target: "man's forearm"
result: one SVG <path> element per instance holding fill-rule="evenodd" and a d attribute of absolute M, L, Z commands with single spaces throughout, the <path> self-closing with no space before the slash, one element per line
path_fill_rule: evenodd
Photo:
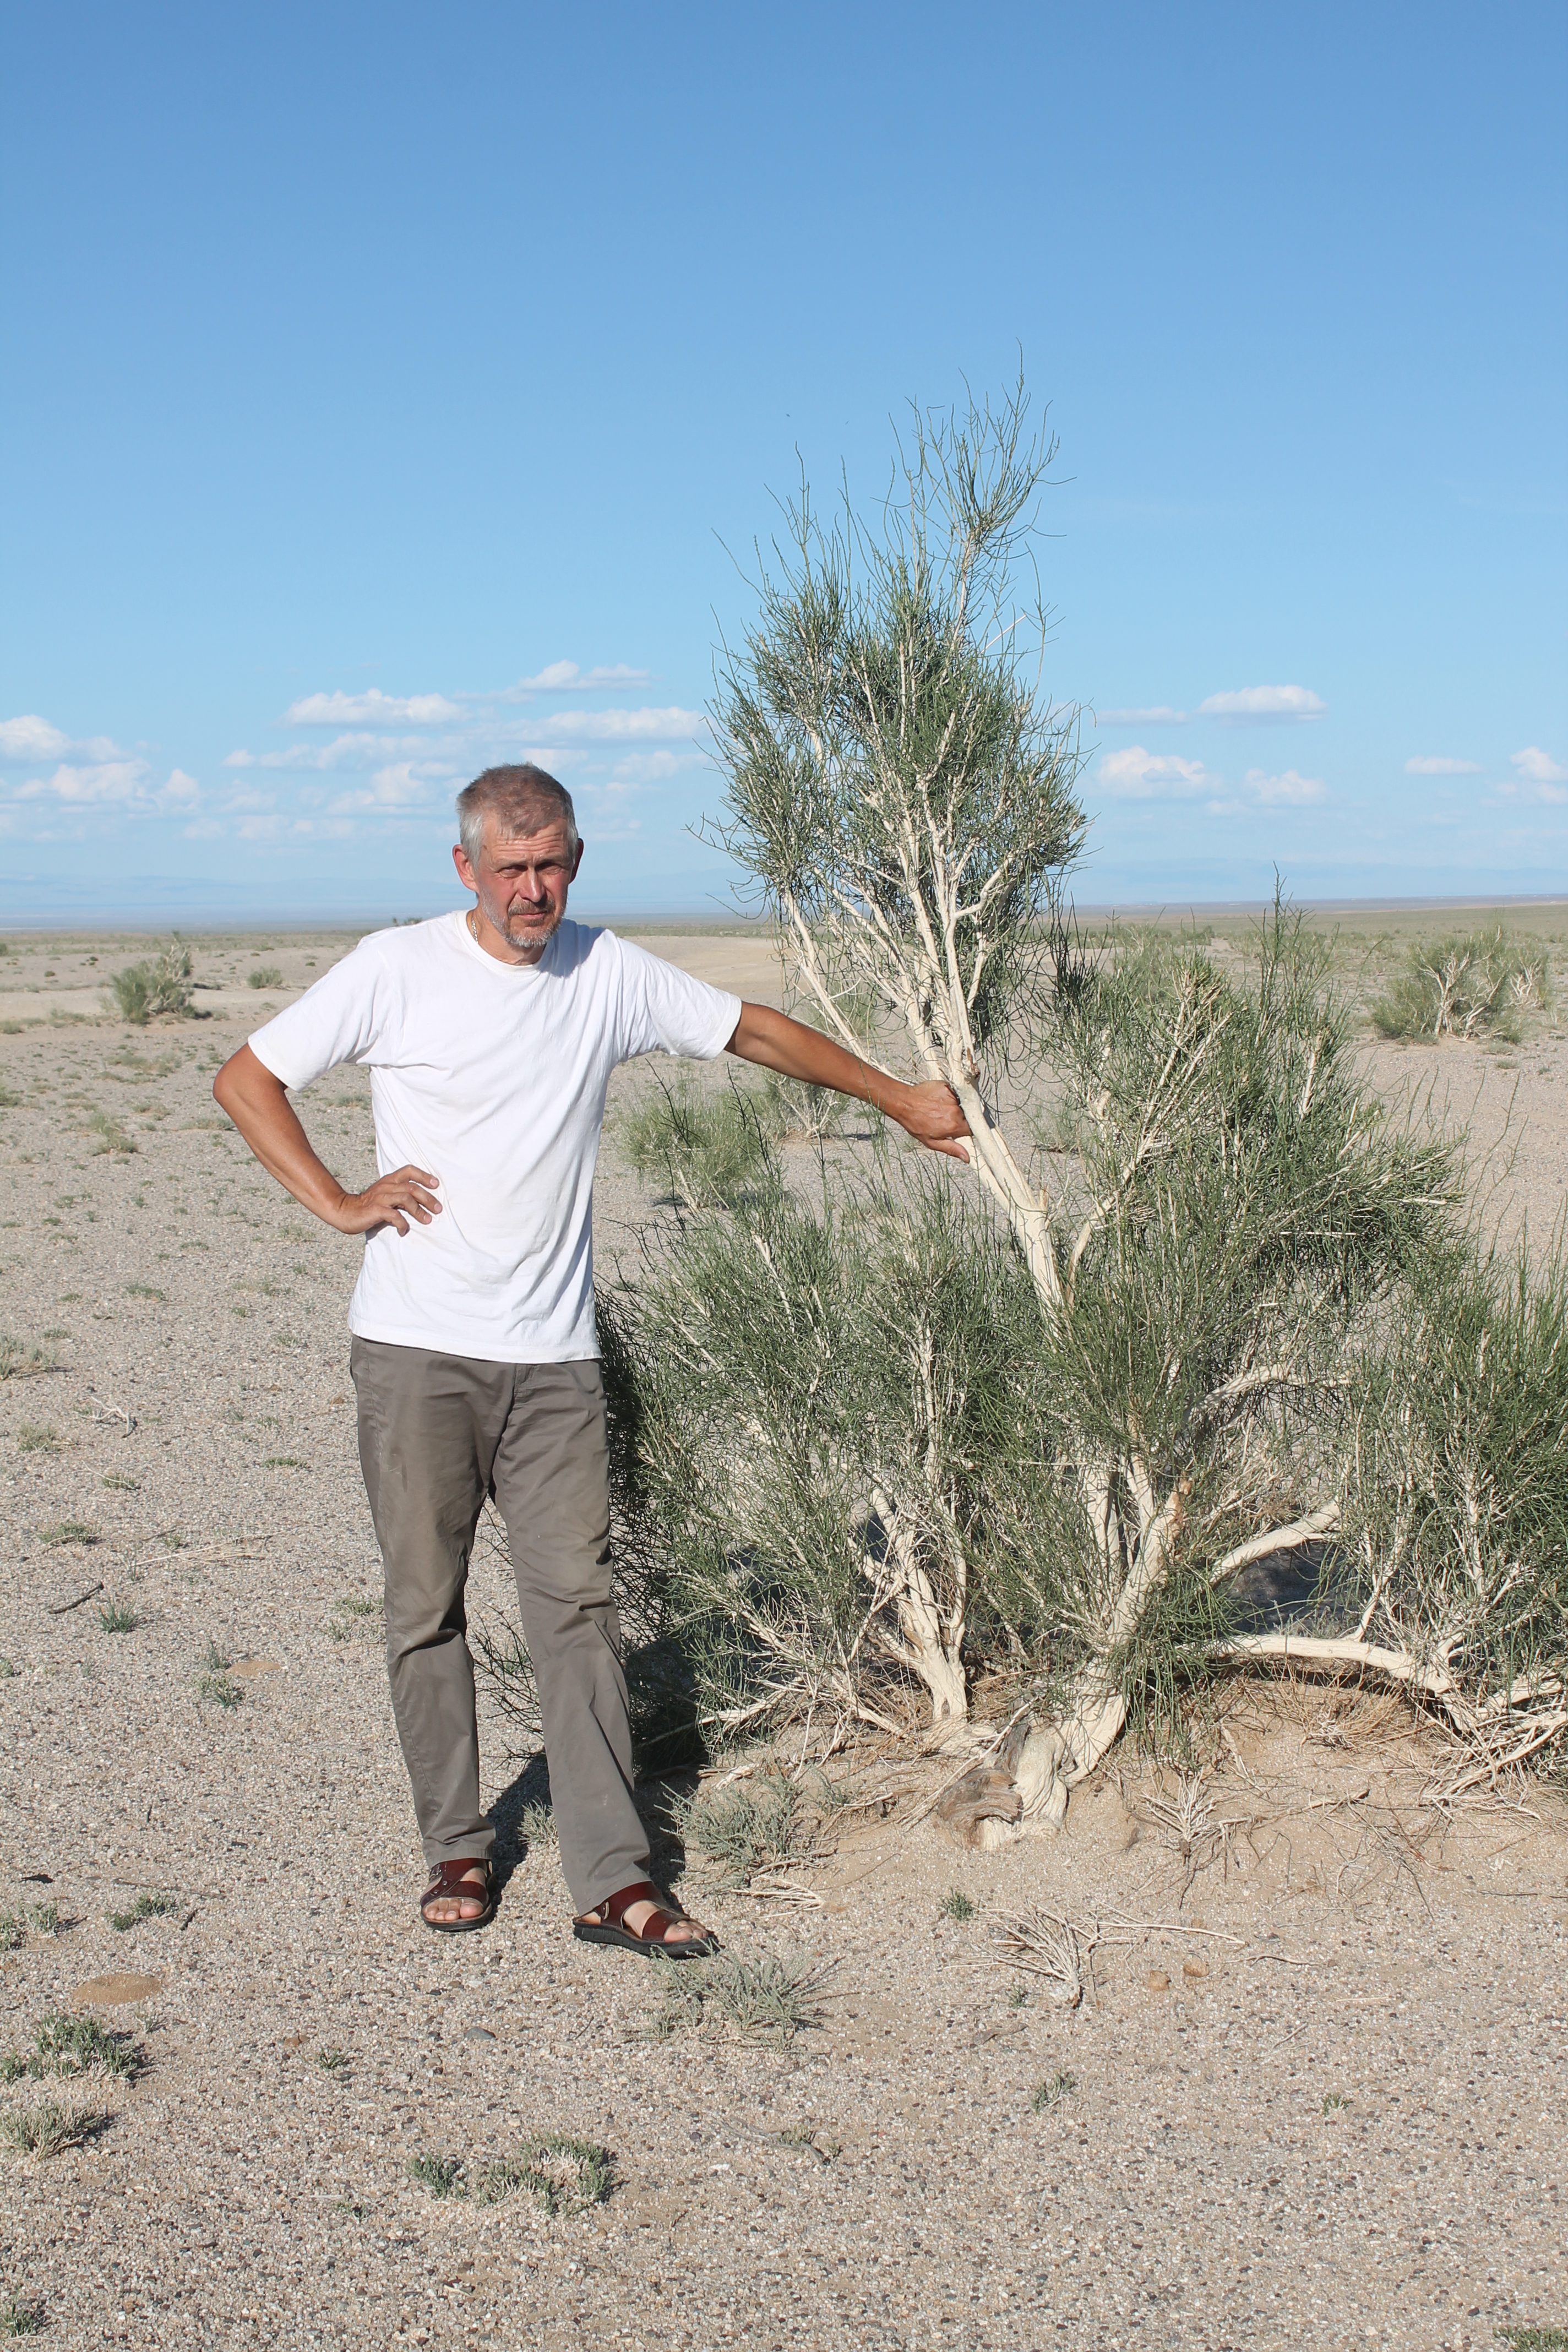
<path fill-rule="evenodd" d="M 831 1088 L 890 1112 L 910 1089 L 887 1073 L 858 1057 L 820 1032 L 768 1007 L 747 1003 L 727 1051 L 795 1080 Z"/>
<path fill-rule="evenodd" d="M 348 1192 L 316 1154 L 281 1083 L 246 1045 L 226 1064 L 214 1083 L 214 1096 L 234 1122 L 256 1158 L 301 1204 L 338 1232 L 371 1234 L 389 1224 L 401 1235 L 409 1231 L 409 1221 L 426 1226 L 441 1212 L 436 1174 L 409 1165 L 378 1178 L 362 1192 Z"/>
<path fill-rule="evenodd" d="M 215 1083 L 213 1094 L 260 1164 L 305 1207 L 327 1223 L 334 1223 L 345 1202 L 345 1190 L 317 1155 L 281 1083 L 246 1045 L 225 1066 Z"/>
<path fill-rule="evenodd" d="M 964 1160 L 969 1157 L 961 1141 L 970 1131 L 952 1090 L 941 1080 L 910 1086 L 862 1059 L 824 1034 L 769 1007 L 744 1003 L 740 1021 L 726 1050 L 797 1081 L 828 1087 L 866 1102 L 887 1113 L 924 1146 Z"/>

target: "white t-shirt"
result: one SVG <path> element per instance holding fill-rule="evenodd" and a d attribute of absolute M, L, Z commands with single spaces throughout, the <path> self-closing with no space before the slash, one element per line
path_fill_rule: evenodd
<path fill-rule="evenodd" d="M 351 1331 L 370 1339 L 503 1362 L 563 1362 L 596 1357 L 592 1263 L 592 1187 L 609 1074 L 620 1062 L 658 1050 L 704 1060 L 719 1055 L 735 1031 L 742 1003 L 613 934 L 563 920 L 535 966 L 510 966 L 484 952 L 458 911 L 372 935 L 249 1041 L 262 1064 L 292 1090 L 346 1061 L 369 1066 L 379 1172 L 414 1164 L 438 1177 L 442 1214 L 400 1236 L 391 1225 L 369 1236 L 349 1316 Z"/>

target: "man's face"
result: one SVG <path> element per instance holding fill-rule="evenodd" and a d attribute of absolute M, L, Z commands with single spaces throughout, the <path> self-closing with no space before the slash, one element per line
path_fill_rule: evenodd
<path fill-rule="evenodd" d="M 472 863 L 460 846 L 454 849 L 454 861 L 460 881 L 477 896 L 479 919 L 523 961 L 535 961 L 563 918 L 569 888 L 581 863 L 582 845 L 570 854 L 565 822 L 558 820 L 534 833 L 497 839 L 495 817 L 487 815 L 480 859 Z"/>

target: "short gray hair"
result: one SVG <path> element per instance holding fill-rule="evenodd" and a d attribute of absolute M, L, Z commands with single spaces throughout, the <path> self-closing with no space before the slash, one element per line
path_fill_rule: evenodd
<path fill-rule="evenodd" d="M 580 840 L 571 795 L 556 778 L 531 762 L 489 768 L 458 793 L 456 803 L 460 839 L 470 863 L 477 864 L 483 848 L 486 816 L 494 814 L 501 838 L 514 839 L 562 821 L 565 825 L 569 857 L 575 857 Z"/>

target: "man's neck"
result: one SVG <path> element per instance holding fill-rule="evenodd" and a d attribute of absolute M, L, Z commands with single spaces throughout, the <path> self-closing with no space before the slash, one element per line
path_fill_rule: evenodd
<path fill-rule="evenodd" d="M 541 961 L 554 933 L 554 929 L 537 944 L 520 948 L 496 929 L 479 908 L 468 909 L 465 919 L 470 936 L 482 950 L 495 960 L 515 967 L 534 966 Z"/>

